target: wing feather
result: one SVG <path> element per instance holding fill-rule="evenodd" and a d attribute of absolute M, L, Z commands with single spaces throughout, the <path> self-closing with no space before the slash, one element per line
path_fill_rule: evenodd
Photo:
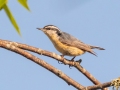
<path fill-rule="evenodd" d="M 96 56 L 97 56 L 95 52 L 93 51 L 92 50 L 90 46 L 90 45 L 85 44 L 76 38 L 65 32 L 62 32 L 60 37 L 59 40 L 63 43 L 69 46 L 76 47 L 84 51 L 86 51 Z"/>

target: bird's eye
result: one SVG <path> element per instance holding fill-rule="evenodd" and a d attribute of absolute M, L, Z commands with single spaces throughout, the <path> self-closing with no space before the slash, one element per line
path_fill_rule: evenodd
<path fill-rule="evenodd" d="M 62 34 L 59 32 L 57 32 L 58 36 L 60 36 Z"/>
<path fill-rule="evenodd" d="M 62 33 L 58 33 L 59 37 L 61 34 Z"/>

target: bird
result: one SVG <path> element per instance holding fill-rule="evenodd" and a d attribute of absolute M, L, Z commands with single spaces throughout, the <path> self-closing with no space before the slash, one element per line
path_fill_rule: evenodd
<path fill-rule="evenodd" d="M 97 56 L 96 53 L 91 49 L 95 49 L 104 50 L 106 49 L 97 46 L 93 46 L 88 44 L 86 44 L 81 41 L 68 33 L 61 31 L 57 26 L 53 25 L 47 25 L 42 28 L 36 28 L 39 30 L 43 31 L 45 35 L 47 35 L 49 39 L 50 39 L 54 46 L 62 55 L 61 55 L 62 57 L 66 56 L 70 56 L 74 57 L 70 60 L 72 60 L 77 56 L 79 56 L 87 52 L 96 56 Z"/>

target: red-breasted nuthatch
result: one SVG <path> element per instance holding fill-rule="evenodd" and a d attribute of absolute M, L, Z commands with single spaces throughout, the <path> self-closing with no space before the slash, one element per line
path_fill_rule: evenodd
<path fill-rule="evenodd" d="M 61 53 L 62 53 L 62 56 L 66 55 L 69 56 L 73 56 L 74 59 L 76 56 L 84 54 L 86 52 L 88 52 L 96 56 L 97 56 L 96 53 L 91 49 L 95 49 L 104 50 L 106 49 L 96 46 L 89 45 L 82 42 L 76 38 L 69 34 L 65 32 L 63 32 L 57 27 L 53 25 L 48 25 L 42 28 L 36 28 L 44 32 L 52 42 L 56 49 Z"/>

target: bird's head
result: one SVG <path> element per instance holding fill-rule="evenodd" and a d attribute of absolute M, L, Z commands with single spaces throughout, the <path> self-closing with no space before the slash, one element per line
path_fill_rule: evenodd
<path fill-rule="evenodd" d="M 53 36 L 57 37 L 57 36 L 61 35 L 61 32 L 59 28 L 53 25 L 47 25 L 42 28 L 36 28 L 39 30 L 43 31 L 46 35 L 50 37 Z"/>

